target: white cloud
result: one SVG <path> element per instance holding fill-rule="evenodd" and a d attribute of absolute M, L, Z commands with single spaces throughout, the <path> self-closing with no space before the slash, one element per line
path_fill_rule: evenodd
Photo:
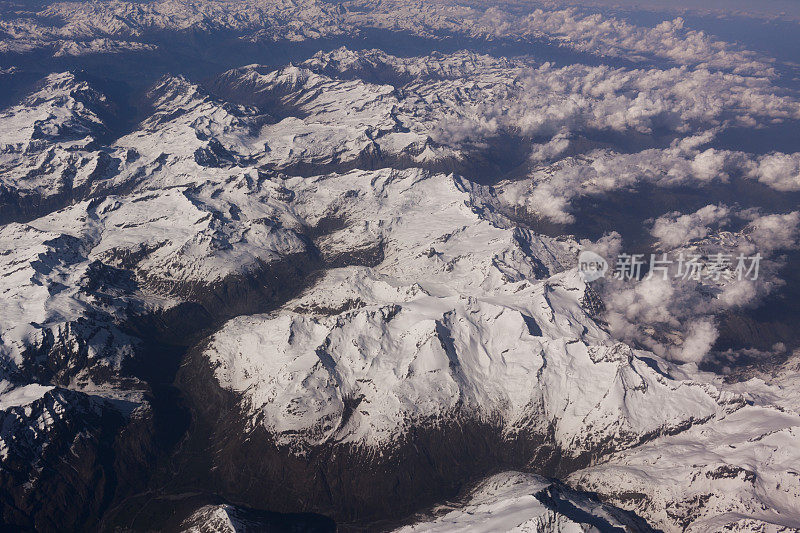
<path fill-rule="evenodd" d="M 572 65 L 558 69 L 547 63 L 532 70 L 520 71 L 518 78 L 492 80 L 497 86 L 480 92 L 480 98 L 465 102 L 459 107 L 439 107 L 436 112 L 445 114 L 438 140 L 444 142 L 464 139 L 463 130 L 473 136 L 493 134 L 500 130 L 517 131 L 524 135 L 564 138 L 565 133 L 595 130 L 633 131 L 648 134 L 656 130 L 669 130 L 692 135 L 698 131 L 709 130 L 730 124 L 749 125 L 754 121 L 778 121 L 788 119 L 800 119 L 800 105 L 796 99 L 779 93 L 768 79 L 752 78 L 700 69 L 674 68 L 666 70 L 630 70 L 600 66 Z M 437 94 L 443 90 L 459 93 L 459 98 L 448 98 L 444 101 L 460 101 L 465 98 L 462 82 L 451 87 L 435 86 Z M 701 164 L 710 165 L 714 163 L 713 152 L 706 155 Z"/>
<path fill-rule="evenodd" d="M 697 280 L 676 276 L 677 264 L 673 263 L 666 279 L 660 274 L 638 281 L 607 278 L 598 286 L 606 306 L 606 318 L 613 335 L 626 342 L 646 348 L 663 357 L 682 362 L 699 362 L 708 354 L 717 338 L 716 317 L 729 312 L 756 306 L 785 283 L 777 276 L 785 260 L 775 252 L 798 247 L 800 235 L 800 212 L 762 215 L 752 210 L 736 211 L 726 206 L 709 205 L 693 213 L 682 215 L 676 212 L 659 219 L 654 223 L 654 233 L 661 238 L 665 249 L 672 250 L 667 256 L 674 261 L 680 254 L 710 257 L 722 252 L 731 258 L 731 271 L 717 280 L 704 276 Z M 752 280 L 747 276 L 740 279 L 732 273 L 739 253 L 750 257 L 761 253 L 758 278 Z M 753 219 L 741 232 L 728 233 L 721 240 L 719 228 L 735 217 L 741 219 Z M 591 243 L 581 243 L 586 247 L 591 248 Z M 596 246 L 603 248 L 603 242 Z"/>
<path fill-rule="evenodd" d="M 618 232 L 613 231 L 606 234 L 595 242 L 585 239 L 580 242 L 582 249 L 594 252 L 609 261 L 609 265 L 613 265 L 613 261 L 623 250 L 623 238 Z"/>
<path fill-rule="evenodd" d="M 656 219 L 651 230 L 651 234 L 658 239 L 662 248 L 671 249 L 688 243 L 693 240 L 707 237 L 711 230 L 709 225 L 718 225 L 727 221 L 730 215 L 730 209 L 723 205 L 708 205 L 691 214 L 682 215 L 678 212 L 668 214 Z"/>
<path fill-rule="evenodd" d="M 687 186 L 702 187 L 714 182 L 727 182 L 744 157 L 741 153 L 713 150 L 701 151 L 690 147 L 692 143 L 675 142 L 669 149 L 653 149 L 631 154 L 623 154 L 607 150 L 595 150 L 579 157 L 570 157 L 534 171 L 531 178 L 502 184 L 498 189 L 504 201 L 523 206 L 529 213 L 558 222 L 572 222 L 571 203 L 577 197 L 596 195 L 617 190 L 630 189 L 646 183 L 661 187 Z"/>
<path fill-rule="evenodd" d="M 716 302 L 700 290 L 697 282 L 672 279 L 656 276 L 636 282 L 625 282 L 612 278 L 605 281 L 601 291 L 606 307 L 606 319 L 613 335 L 622 341 L 651 350 L 658 355 L 678 362 L 699 362 L 709 352 L 718 335 L 714 320 Z"/>
<path fill-rule="evenodd" d="M 800 191 L 800 153 L 787 154 L 783 153 L 774 153 L 759 157 L 756 161 L 750 163 L 747 175 L 769 186 L 774 189 L 782 191 Z"/>
<path fill-rule="evenodd" d="M 788 214 L 776 214 L 761 216 L 752 221 L 745 230 L 750 242 L 749 251 L 753 253 L 757 252 L 768 254 L 775 250 L 796 248 L 798 244 L 798 237 L 800 237 L 800 212 L 796 211 Z"/>
<path fill-rule="evenodd" d="M 664 21 L 653 28 L 639 27 L 622 20 L 597 14 L 585 16 L 575 9 L 552 11 L 537 10 L 519 23 L 527 26 L 527 35 L 547 35 L 559 38 L 563 44 L 581 51 L 608 56 L 628 58 L 643 57 L 655 57 L 673 61 L 679 64 L 730 70 L 739 73 L 769 75 L 773 73 L 770 60 L 750 51 L 737 50 L 735 46 L 715 39 L 701 31 L 686 29 L 684 18 Z"/>
<path fill-rule="evenodd" d="M 687 336 L 679 348 L 672 350 L 673 354 L 673 358 L 685 362 L 700 362 L 710 350 L 718 337 L 718 331 L 712 320 L 707 319 L 694 322 L 689 326 L 689 330 Z"/>

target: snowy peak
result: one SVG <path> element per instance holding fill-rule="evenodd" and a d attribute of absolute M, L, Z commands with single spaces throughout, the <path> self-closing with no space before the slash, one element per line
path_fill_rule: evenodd
<path fill-rule="evenodd" d="M 301 64 L 305 67 L 319 73 L 334 77 L 349 79 L 357 78 L 371 81 L 383 79 L 392 81 L 402 74 L 394 57 L 378 49 L 355 51 L 343 47 L 329 52 L 319 52 Z"/>
<path fill-rule="evenodd" d="M 183 76 L 165 76 L 155 84 L 153 88 L 146 95 L 152 107 L 158 111 L 173 111 L 189 105 L 195 105 L 206 101 L 209 99 L 207 94 L 197 85 L 190 82 Z"/>
<path fill-rule="evenodd" d="M 72 143 L 76 146 L 83 146 L 107 130 L 102 117 L 110 111 L 110 104 L 105 96 L 91 87 L 87 82 L 79 80 L 75 75 L 69 72 L 48 75 L 42 82 L 38 90 L 24 99 L 20 104 L 5 111 L 0 115 L 0 134 L 3 140 L 4 151 L 15 150 L 23 150 L 32 145 L 47 146 L 43 142 L 56 143 Z"/>
<path fill-rule="evenodd" d="M 625 348 L 590 346 L 574 341 L 531 335 L 531 328 L 542 318 L 478 301 L 457 304 L 441 298 L 421 297 L 405 303 L 363 308 L 332 317 L 285 316 L 271 320 L 263 318 L 236 320 L 217 335 L 208 350 L 220 382 L 243 394 L 244 404 L 282 444 L 293 445 L 351 442 L 391 448 L 391 442 L 414 426 L 455 419 L 499 422 L 502 433 L 545 434 L 552 429 L 560 449 L 576 457 L 631 446 L 660 433 L 675 431 L 742 404 L 702 385 L 665 379 L 638 359 L 613 360 Z M 662 407 L 666 398 L 682 397 L 669 410 Z M 592 387 L 573 394 L 575 384 L 592 382 Z"/>
<path fill-rule="evenodd" d="M 419 532 L 442 533 L 453 531 L 472 533 L 487 531 L 530 531 L 540 533 L 553 533 L 565 531 L 612 531 L 645 532 L 650 530 L 646 523 L 625 512 L 582 495 L 536 475 L 513 472 L 506 472 L 489 477 L 473 488 L 461 503 L 435 509 L 431 518 L 423 519 L 413 525 L 400 528 L 395 533 L 410 533 Z"/>
<path fill-rule="evenodd" d="M 637 513 L 655 526 L 669 532 L 723 530 L 754 531 L 790 531 L 800 527 L 800 517 L 795 506 L 800 494 L 797 484 L 797 473 L 800 418 L 794 413 L 782 413 L 778 409 L 748 406 L 729 415 L 675 436 L 661 438 L 630 451 L 617 454 L 602 464 L 574 473 L 569 479 L 571 486 L 600 494 L 604 500 Z"/>
<path fill-rule="evenodd" d="M 434 52 L 424 58 L 416 57 L 396 57 L 378 49 L 356 50 L 341 47 L 329 52 L 320 52 L 302 63 L 303 67 L 335 78 L 352 79 L 356 78 L 375 83 L 388 83 L 397 87 L 416 81 L 435 79 L 459 79 L 463 80 L 480 73 L 497 72 L 504 70 L 514 70 L 527 63 L 523 60 L 513 60 L 485 55 L 466 50 L 448 54 Z"/>
<path fill-rule="evenodd" d="M 573 269 L 563 270 L 574 258 L 570 245 L 516 230 L 490 209 L 488 188 L 465 184 L 457 178 L 414 171 L 357 172 L 318 179 L 295 189 L 298 213 L 313 207 L 314 219 L 336 211 L 345 226 L 316 242 L 321 250 L 361 250 L 380 242 L 383 250 L 376 263 L 329 270 L 318 283 L 271 315 L 235 318 L 216 334 L 204 352 L 222 386 L 239 394 L 251 425 L 262 425 L 280 443 L 300 451 L 313 446 L 343 442 L 387 449 L 413 427 L 463 420 L 491 424 L 503 435 L 550 435 L 563 453 L 582 458 L 635 445 L 663 433 L 674 432 L 741 406 L 742 400 L 706 385 L 671 378 L 635 355 L 627 346 L 614 343 L 582 307 L 586 288 Z M 347 204 L 330 202 L 346 192 Z"/>

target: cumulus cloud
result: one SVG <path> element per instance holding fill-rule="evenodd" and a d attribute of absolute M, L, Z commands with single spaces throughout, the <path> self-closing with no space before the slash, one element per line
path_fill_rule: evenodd
<path fill-rule="evenodd" d="M 621 340 L 650 350 L 663 357 L 679 362 L 700 362 L 713 347 L 718 335 L 716 318 L 730 311 L 755 307 L 785 283 L 777 276 L 785 262 L 780 252 L 800 246 L 800 212 L 763 215 L 753 210 L 737 211 L 726 206 L 709 205 L 693 213 L 685 214 L 674 213 L 656 220 L 653 231 L 661 236 L 665 249 L 671 250 L 668 257 L 675 261 L 679 255 L 703 257 L 710 261 L 716 254 L 723 254 L 731 260 L 727 270 L 717 279 L 705 272 L 696 280 L 678 275 L 678 262 L 671 263 L 666 277 L 658 273 L 640 280 L 624 280 L 608 277 L 597 286 L 606 304 L 606 319 L 613 335 Z M 758 277 L 736 276 L 735 271 L 740 253 L 748 258 L 761 254 Z M 733 218 L 751 220 L 741 231 L 722 234 L 720 228 Z M 597 246 L 602 249 L 605 245 L 599 241 Z"/>
<path fill-rule="evenodd" d="M 587 14 L 576 8 L 556 9 L 539 8 L 529 13 L 517 14 L 505 9 L 503 5 L 482 4 L 483 9 L 476 9 L 447 0 L 418 4 L 400 0 L 387 0 L 380 3 L 380 9 L 371 11 L 361 10 L 350 12 L 348 20 L 355 25 L 376 25 L 380 27 L 404 30 L 426 35 L 436 30 L 476 37 L 511 38 L 539 41 L 550 41 L 562 47 L 603 57 L 615 57 L 638 61 L 659 60 L 695 67 L 699 66 L 751 75 L 772 76 L 774 72 L 772 59 L 715 38 L 704 32 L 690 29 L 682 18 L 664 21 L 654 27 L 638 26 L 627 21 L 600 13 Z"/>
<path fill-rule="evenodd" d="M 682 186 L 702 187 L 715 182 L 727 182 L 731 177 L 744 175 L 779 190 L 800 190 L 800 159 L 799 155 L 775 154 L 759 157 L 739 151 L 714 149 L 707 146 L 722 131 L 732 126 L 756 126 L 800 118 L 800 101 L 778 90 L 769 80 L 701 69 L 621 69 L 604 66 L 571 65 L 560 69 L 546 63 L 531 70 L 517 68 L 513 77 L 492 79 L 492 85 L 471 96 L 461 84 L 436 84 L 435 91 L 421 97 L 430 112 L 431 136 L 438 143 L 462 151 L 471 142 L 474 146 L 495 135 L 508 134 L 548 140 L 530 145 L 531 172 L 527 193 L 518 195 L 532 214 L 559 222 L 571 222 L 570 204 L 574 198 L 634 187 L 646 183 L 661 187 Z M 624 148 L 592 148 L 585 140 L 607 130 L 633 136 L 669 132 L 677 138 L 668 146 L 630 153 Z"/>
<path fill-rule="evenodd" d="M 729 219 L 730 209 L 723 205 L 708 205 L 694 213 L 682 215 L 678 212 L 668 214 L 656 219 L 651 230 L 651 234 L 658 239 L 661 246 L 667 249 L 671 249 L 687 243 L 693 240 L 706 237 L 712 229 L 708 226 L 724 223 Z"/>
<path fill-rule="evenodd" d="M 598 254 L 612 264 L 614 259 L 623 251 L 623 238 L 617 231 L 611 231 L 596 241 L 585 239 L 580 241 L 581 248 Z"/>
<path fill-rule="evenodd" d="M 556 222 L 573 222 L 572 203 L 576 198 L 597 195 L 618 190 L 633 189 L 644 184 L 660 187 L 686 186 L 700 189 L 714 183 L 728 183 L 734 175 L 755 179 L 778 191 L 800 191 L 800 154 L 774 154 L 757 158 L 742 152 L 701 147 L 708 139 L 708 135 L 702 134 L 675 141 L 669 148 L 644 150 L 636 153 L 620 153 L 606 149 L 593 150 L 579 156 L 570 156 L 534 170 L 529 179 L 502 185 L 501 191 L 515 191 L 512 196 L 518 204 L 525 207 L 529 212 Z M 678 236 L 671 237 L 668 233 L 669 224 L 690 224 L 700 233 L 703 225 L 695 225 L 718 211 L 708 210 L 692 219 L 668 220 L 677 217 L 678 213 L 668 214 L 659 222 L 654 234 L 669 247 Z M 736 216 L 747 218 L 741 210 Z M 714 224 L 714 220 L 708 220 L 705 225 Z M 693 238 L 706 236 L 697 234 Z"/>
<path fill-rule="evenodd" d="M 693 143 L 674 142 L 668 149 L 652 149 L 630 154 L 625 154 L 607 150 L 594 150 L 579 157 L 569 157 L 534 171 L 529 179 L 505 183 L 498 187 L 502 198 L 508 202 L 523 206 L 530 214 L 562 223 L 575 221 L 570 207 L 575 198 L 634 188 L 646 184 L 662 187 L 690 186 L 699 188 L 710 184 L 727 182 L 740 165 L 745 155 L 738 153 L 711 149 L 701 150 L 692 147 Z"/>
<path fill-rule="evenodd" d="M 624 282 L 612 278 L 607 280 L 603 287 L 602 293 L 606 306 L 606 319 L 613 335 L 630 344 L 651 350 L 658 355 L 675 361 L 688 362 L 699 362 L 712 347 L 718 334 L 711 313 L 711 303 L 704 299 L 694 283 L 677 282 L 659 277 L 653 277 L 637 282 Z"/>
<path fill-rule="evenodd" d="M 653 69 L 625 69 L 602 66 L 573 65 L 558 68 L 546 63 L 532 70 L 521 71 L 516 79 L 493 80 L 499 87 L 481 92 L 481 99 L 450 108 L 441 106 L 442 102 L 463 102 L 464 94 L 449 98 L 440 92 L 464 93 L 463 85 L 437 86 L 437 113 L 445 113 L 437 140 L 441 142 L 463 139 L 463 131 L 482 137 L 504 130 L 537 137 L 563 137 L 566 133 L 598 130 L 631 131 L 648 134 L 656 130 L 673 131 L 689 135 L 727 125 L 749 126 L 754 122 L 768 122 L 800 118 L 800 104 L 790 96 L 781 94 L 768 79 L 747 77 L 701 69 L 673 68 L 665 70 Z"/>
<path fill-rule="evenodd" d="M 796 211 L 786 214 L 774 214 L 761 216 L 752 221 L 745 230 L 748 237 L 749 244 L 746 251 L 751 252 L 770 253 L 776 250 L 791 249 L 798 247 L 798 236 L 800 236 L 800 212 Z"/>
<path fill-rule="evenodd" d="M 613 278 L 605 280 L 601 291 L 606 307 L 606 319 L 613 335 L 623 341 L 649 350 L 664 358 L 680 362 L 700 362 L 708 353 L 719 335 L 715 323 L 715 314 L 720 311 L 717 301 L 701 290 L 699 282 L 672 279 L 655 276 L 637 282 L 633 281 L 624 282 Z"/>
<path fill-rule="evenodd" d="M 787 154 L 783 153 L 774 153 L 759 157 L 758 159 L 750 163 L 747 173 L 748 177 L 755 179 L 777 190 L 784 191 L 800 191 L 800 153 Z"/>
<path fill-rule="evenodd" d="M 688 334 L 680 346 L 673 351 L 674 357 L 684 362 L 700 362 L 710 350 L 718 337 L 718 331 L 712 320 L 707 319 L 694 322 L 689 326 Z"/>
<path fill-rule="evenodd" d="M 773 75 L 772 61 L 751 51 L 737 50 L 735 46 L 713 38 L 704 32 L 687 29 L 683 18 L 664 21 L 653 28 L 635 26 L 629 22 L 595 13 L 584 17 L 577 9 L 549 11 L 539 9 L 524 19 L 519 23 L 527 27 L 528 35 L 548 35 L 560 38 L 560 42 L 581 51 L 608 56 L 630 58 L 643 58 L 654 57 L 669 60 L 679 64 L 730 70 L 739 73 Z"/>
<path fill-rule="evenodd" d="M 571 145 L 569 134 L 565 132 L 554 135 L 551 140 L 546 143 L 534 145 L 529 157 L 531 163 L 540 163 L 554 159 L 566 152 Z"/>

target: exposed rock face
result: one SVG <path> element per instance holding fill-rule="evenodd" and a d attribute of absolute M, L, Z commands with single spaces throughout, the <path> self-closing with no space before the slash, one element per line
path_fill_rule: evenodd
<path fill-rule="evenodd" d="M 138 483 L 132 468 L 147 468 L 147 462 L 137 464 L 137 457 L 125 456 L 127 433 L 145 413 L 135 411 L 127 420 L 120 411 L 105 400 L 69 390 L 35 385 L 27 385 L 1 395 L 3 409 L 0 415 L 0 482 L 4 496 L 1 503 L 2 522 L 28 530 L 58 530 L 96 526 L 100 517 L 108 508 L 120 484 L 128 484 L 127 490 L 134 489 Z M 136 438 L 143 439 L 147 435 L 139 433 Z"/>

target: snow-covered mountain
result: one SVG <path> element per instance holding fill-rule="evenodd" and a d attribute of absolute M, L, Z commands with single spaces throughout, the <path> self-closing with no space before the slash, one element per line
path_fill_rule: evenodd
<path fill-rule="evenodd" d="M 728 130 L 800 121 L 800 95 L 786 87 L 772 60 L 670 21 L 648 28 L 571 9 L 522 11 L 516 3 L 490 8 L 445 2 L 68 2 L 15 10 L 0 20 L 0 56 L 27 66 L 0 70 L 1 77 L 24 88 L 32 59 L 90 62 L 111 52 L 132 61 L 160 54 L 171 35 L 178 47 L 224 37 L 255 46 L 312 46 L 301 59 L 277 65 L 242 60 L 204 77 L 181 71 L 148 77 L 146 90 L 97 82 L 99 74 L 72 69 L 39 76 L 0 118 L 0 521 L 22 529 L 241 531 L 250 529 L 345 530 L 452 531 L 776 531 L 800 528 L 800 497 L 796 471 L 799 417 L 795 347 L 777 342 L 768 364 L 737 369 L 732 351 L 725 378 L 702 365 L 717 335 L 714 320 L 758 304 L 784 286 L 785 267 L 800 235 L 797 210 L 750 204 L 638 209 L 653 250 L 709 256 L 720 251 L 763 252 L 765 277 L 758 283 L 710 282 L 664 285 L 638 280 L 589 283 L 579 273 L 577 255 L 588 248 L 611 257 L 622 249 L 621 233 L 577 234 L 586 205 L 642 188 L 666 195 L 708 195 L 730 185 L 793 204 L 797 153 L 754 154 L 712 144 Z M 403 54 L 331 43 L 354 36 L 368 40 L 376 33 L 423 42 L 540 46 L 567 54 L 548 63 L 530 49 L 513 57 L 473 50 Z"/>
<path fill-rule="evenodd" d="M 338 442 L 379 445 L 398 440 L 412 424 L 429 424 L 455 416 L 496 424 L 502 435 L 522 433 L 551 435 L 564 456 L 580 456 L 610 446 L 617 448 L 703 420 L 740 402 L 702 385 L 669 380 L 635 356 L 629 347 L 615 343 L 582 307 L 587 288 L 571 267 L 573 243 L 553 241 L 510 226 L 487 205 L 487 190 L 450 177 L 411 171 L 360 172 L 315 179 L 313 199 L 299 191 L 293 203 L 314 209 L 314 218 L 336 213 L 344 227 L 322 238 L 318 245 L 323 257 L 334 251 L 355 254 L 379 248 L 379 263 L 328 270 L 316 285 L 268 316 L 251 316 L 233 320 L 212 337 L 205 352 L 221 385 L 243 394 L 243 403 L 282 444 Z M 673 410 L 664 396 L 676 398 Z M 575 396 L 574 383 L 583 384 Z"/>
<path fill-rule="evenodd" d="M 397 533 L 462 531 L 467 532 L 492 531 L 530 531 L 539 533 L 576 531 L 648 531 L 648 526 L 643 522 L 617 509 L 606 506 L 583 495 L 572 492 L 550 481 L 531 474 L 515 472 L 506 472 L 488 478 L 472 490 L 463 503 L 444 505 L 434 510 L 432 519 L 397 529 Z"/>
<path fill-rule="evenodd" d="M 798 416 L 800 412 L 794 387 L 786 382 L 797 373 L 797 361 L 795 357 L 783 364 L 770 376 L 762 375 L 734 385 L 734 389 L 746 392 L 750 405 L 710 423 L 693 428 L 683 434 L 661 438 L 635 449 L 614 455 L 609 461 L 572 474 L 567 481 L 575 487 L 600 494 L 605 501 L 633 511 L 663 531 L 703 531 L 734 530 L 793 531 L 800 527 L 800 516 L 795 505 L 799 497 L 796 466 L 798 462 Z"/>
<path fill-rule="evenodd" d="M 581 12 L 575 9 L 542 8 L 517 2 L 492 6 L 448 0 L 420 3 L 395 0 L 377 3 L 361 0 L 332 3 L 316 0 L 246 1 L 202 1 L 164 0 L 155 2 L 55 2 L 39 10 L 18 10 L 0 25 L 3 33 L 0 52 L 27 53 L 44 49 L 55 54 L 83 54 L 146 50 L 155 44 L 155 37 L 167 31 L 179 35 L 189 32 L 231 32 L 239 39 L 255 42 L 298 42 L 380 31 L 403 33 L 425 39 L 442 40 L 455 36 L 483 41 L 509 41 L 515 43 L 544 45 L 554 50 L 567 49 L 577 53 L 636 62 L 661 61 L 680 65 L 703 66 L 745 74 L 775 74 L 772 59 L 716 39 L 702 31 L 686 29 L 684 19 L 667 20 L 654 27 L 640 27 L 619 19 Z"/>

